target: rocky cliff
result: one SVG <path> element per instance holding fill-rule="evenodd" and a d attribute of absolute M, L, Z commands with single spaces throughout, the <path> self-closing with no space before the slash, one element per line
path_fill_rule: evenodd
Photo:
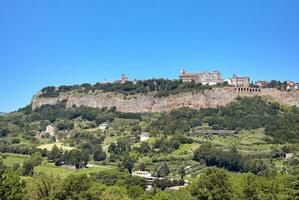
<path fill-rule="evenodd" d="M 155 112 L 170 111 L 173 109 L 184 107 L 189 107 L 194 109 L 198 109 L 212 107 L 223 106 L 233 101 L 237 96 L 253 96 L 257 95 L 262 96 L 267 96 L 274 100 L 284 104 L 295 105 L 299 106 L 299 91 L 286 92 L 273 89 L 261 89 L 260 91 L 250 92 L 248 91 L 244 92 L 240 92 L 231 87 L 224 88 L 215 88 L 211 90 L 207 90 L 200 92 L 193 92 L 183 93 L 166 97 L 155 97 L 154 94 L 146 94 L 126 95 L 111 93 L 106 93 L 98 91 L 87 94 L 61 93 L 59 97 L 51 98 L 39 97 L 38 94 L 33 97 L 31 103 L 33 109 L 41 106 L 42 105 L 49 104 L 53 105 L 62 101 L 66 101 L 67 106 L 70 107 L 74 105 L 80 106 L 99 107 L 97 108 L 105 107 L 110 108 L 114 106 L 121 112 L 132 112 L 136 113 L 145 112 Z"/>

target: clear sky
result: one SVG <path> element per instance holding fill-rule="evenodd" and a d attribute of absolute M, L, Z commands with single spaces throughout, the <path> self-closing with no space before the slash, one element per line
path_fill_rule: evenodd
<path fill-rule="evenodd" d="M 188 71 L 220 70 L 225 79 L 233 74 L 250 76 L 253 80 L 264 79 L 293 80 L 299 82 L 299 0 L 293 0 L 151 0 L 51 0 L 0 0 L 0 7 L 0 111 L 5 112 L 12 111 L 29 104 L 32 95 L 45 86 L 52 86 L 97 82 L 118 79 L 123 72 L 131 79 L 144 79 L 162 77 L 172 79 L 177 78 L 179 70 L 183 67 Z"/>

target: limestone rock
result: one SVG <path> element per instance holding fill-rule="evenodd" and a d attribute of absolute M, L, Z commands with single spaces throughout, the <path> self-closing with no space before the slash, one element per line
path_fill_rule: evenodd
<path fill-rule="evenodd" d="M 183 107 L 187 107 L 195 109 L 208 108 L 214 108 L 218 106 L 224 106 L 232 101 L 239 96 L 267 96 L 275 101 L 285 104 L 299 106 L 299 91 L 293 91 L 289 92 L 285 91 L 280 91 L 276 89 L 263 89 L 259 92 L 239 92 L 232 87 L 226 87 L 222 88 L 214 88 L 211 90 L 207 90 L 199 92 L 192 92 L 182 93 L 175 95 L 171 95 L 167 97 L 157 97 L 153 94 L 141 94 L 129 95 L 117 94 L 110 92 L 107 93 L 101 92 L 90 94 L 75 95 L 70 93 L 61 93 L 59 97 L 55 98 L 47 98 L 36 95 L 32 98 L 31 104 L 33 109 L 41 106 L 47 104 L 53 105 L 65 100 L 68 108 L 74 105 L 79 106 L 97 107 L 100 108 L 105 107 L 110 108 L 115 106 L 118 111 L 125 112 L 139 113 L 146 112 L 158 112 L 171 111 L 171 110 Z"/>

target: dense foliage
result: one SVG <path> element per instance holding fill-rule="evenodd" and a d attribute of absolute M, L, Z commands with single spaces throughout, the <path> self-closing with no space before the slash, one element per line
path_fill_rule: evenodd
<path fill-rule="evenodd" d="M 187 132 L 192 128 L 201 125 L 203 121 L 207 123 L 215 130 L 222 129 L 237 130 L 246 129 L 248 130 L 266 127 L 265 132 L 267 135 L 272 136 L 275 143 L 290 142 L 296 142 L 299 138 L 299 109 L 296 107 L 286 108 L 279 105 L 279 104 L 264 100 L 260 97 L 256 96 L 257 97 L 250 97 L 237 98 L 237 100 L 224 107 L 195 110 L 188 108 L 183 108 L 166 113 L 162 113 L 157 119 L 151 122 L 150 130 L 153 132 L 166 134 L 181 133 Z"/>
<path fill-rule="evenodd" d="M 81 85 L 67 86 L 54 87 L 52 86 L 43 88 L 41 91 L 42 92 L 40 96 L 45 97 L 57 97 L 62 92 L 76 91 L 79 92 L 88 93 L 89 91 L 93 91 L 100 90 L 104 92 L 113 92 L 133 95 L 131 94 L 141 93 L 145 94 L 151 92 L 156 92 L 156 96 L 167 96 L 171 94 L 176 94 L 181 92 L 200 91 L 207 89 L 211 89 L 213 86 L 203 85 L 200 83 L 191 82 L 189 83 L 184 83 L 179 80 L 155 79 L 148 79 L 150 80 L 135 81 L 133 82 L 129 81 L 125 83 L 97 83 L 93 85 L 86 83 Z M 223 84 L 219 84 L 215 87 L 227 86 L 227 82 Z"/>
<path fill-rule="evenodd" d="M 251 158 L 247 156 L 241 156 L 237 149 L 234 147 L 230 148 L 227 152 L 222 149 L 214 148 L 210 145 L 208 144 L 204 144 L 206 145 L 203 145 L 198 149 L 194 152 L 194 157 L 193 159 L 197 161 L 204 161 L 207 166 L 216 166 L 220 168 L 224 168 L 230 171 L 239 172 L 250 172 L 256 174 L 270 175 L 270 174 L 275 171 L 271 171 L 270 167 L 263 162 L 262 160 L 258 160 L 255 158 Z"/>

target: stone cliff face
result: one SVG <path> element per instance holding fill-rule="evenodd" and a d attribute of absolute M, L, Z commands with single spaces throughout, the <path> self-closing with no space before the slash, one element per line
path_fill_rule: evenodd
<path fill-rule="evenodd" d="M 166 97 L 156 97 L 152 94 L 145 95 L 141 94 L 131 95 L 126 95 L 111 93 L 98 92 L 91 94 L 83 94 L 77 95 L 69 93 L 62 93 L 58 98 L 49 98 L 34 96 L 31 102 L 32 108 L 34 109 L 42 105 L 49 104 L 51 105 L 56 104 L 62 101 L 66 101 L 68 108 L 74 105 L 79 106 L 97 107 L 100 108 L 105 107 L 110 108 L 114 106 L 121 112 L 131 112 L 135 113 L 148 112 L 156 112 L 171 111 L 171 110 L 183 107 L 187 107 L 195 109 L 207 108 L 211 107 L 212 108 L 219 106 L 223 106 L 233 101 L 237 96 L 253 96 L 257 95 L 262 96 L 267 96 L 280 103 L 299 106 L 299 91 L 285 92 L 274 89 L 263 89 L 259 92 L 239 92 L 235 90 L 235 88 L 228 87 L 226 88 L 215 88 L 211 90 L 207 90 L 200 92 L 193 92 L 183 93 Z"/>

